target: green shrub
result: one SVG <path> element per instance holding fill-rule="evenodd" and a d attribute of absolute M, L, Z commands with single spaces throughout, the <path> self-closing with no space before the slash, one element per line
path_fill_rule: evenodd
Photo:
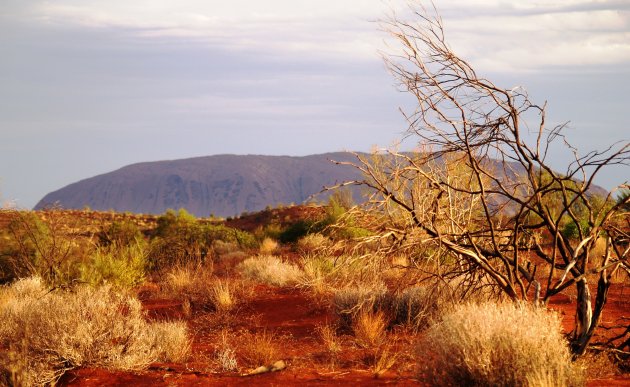
<path fill-rule="evenodd" d="M 561 331 L 560 321 L 557 315 L 545 309 L 523 304 L 507 303 L 462 304 L 444 316 L 441 321 L 428 329 L 420 343 L 418 353 L 421 360 L 421 376 L 424 381 L 437 385 L 503 386 L 556 386 L 579 385 L 583 383 L 582 372 L 572 365 L 568 344 Z"/>
<path fill-rule="evenodd" d="M 127 288 L 140 284 L 144 281 L 147 264 L 147 254 L 145 246 L 140 240 L 133 244 L 121 245 L 114 243 L 108 246 L 101 246 L 97 247 L 88 260 L 81 265 L 80 270 L 80 276 L 81 280 L 95 286 L 105 284 L 109 284 L 120 287 Z"/>
<path fill-rule="evenodd" d="M 122 221 L 115 221 L 103 228 L 99 235 L 100 244 L 107 246 L 113 244 L 120 246 L 124 246 L 136 243 L 141 240 L 143 240 L 143 236 L 136 224 L 127 219 Z"/>
<path fill-rule="evenodd" d="M 170 210 L 158 218 L 156 230 L 150 244 L 149 262 L 152 269 L 161 269 L 178 265 L 185 265 L 189 263 L 202 264 L 208 259 L 208 255 L 212 252 L 213 242 L 218 241 L 237 244 L 240 248 L 251 248 L 257 246 L 257 241 L 252 234 L 239 230 L 216 224 L 204 224 L 198 221 L 183 209 L 176 213 Z"/>
<path fill-rule="evenodd" d="M 315 223 L 311 221 L 305 220 L 300 220 L 285 228 L 282 232 L 277 238 L 283 243 L 294 243 L 312 231 L 312 229 Z"/>
<path fill-rule="evenodd" d="M 3 242 L 0 248 L 0 273 L 3 277 L 1 281 L 6 282 L 23 277 L 36 275 L 43 279 L 52 287 L 71 283 L 76 277 L 76 265 L 81 259 L 87 247 L 81 244 L 72 231 L 73 220 L 61 211 L 45 211 L 46 221 L 42 220 L 36 213 L 28 211 L 10 211 L 11 220 L 7 228 L 2 233 Z"/>
<path fill-rule="evenodd" d="M 579 233 L 578 224 L 573 221 L 568 221 L 561 230 L 562 235 L 568 238 L 575 239 L 579 238 Z M 587 220 L 579 220 L 579 227 L 586 233 L 590 232 L 590 227 Z"/>

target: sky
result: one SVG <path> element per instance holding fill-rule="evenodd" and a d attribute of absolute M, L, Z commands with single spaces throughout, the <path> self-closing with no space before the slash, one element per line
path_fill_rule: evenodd
<path fill-rule="evenodd" d="M 77 181 L 138 162 L 223 154 L 303 155 L 345 150 L 365 151 L 394 144 L 407 127 L 399 110 L 413 107 L 413 97 L 398 90 L 380 55 L 391 48 L 377 21 L 384 18 L 391 9 L 404 10 L 404 1 L 358 0 L 131 0 L 1 0 L 0 11 L 0 204 L 30 208 L 47 193 Z M 435 0 L 435 4 L 444 21 L 446 38 L 455 53 L 470 63 L 480 75 L 502 87 L 525 86 L 534 102 L 547 103 L 549 125 L 568 122 L 567 136 L 582 153 L 630 138 L 627 114 L 630 103 L 630 1 L 540 0 Z M 630 167 L 616 167 L 604 172 L 596 182 L 609 190 L 630 178 Z M 554 167 L 563 169 L 568 159 L 559 154 L 551 160 Z"/>

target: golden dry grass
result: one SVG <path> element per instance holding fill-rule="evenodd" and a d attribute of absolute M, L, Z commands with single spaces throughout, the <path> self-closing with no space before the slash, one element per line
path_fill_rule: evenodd
<path fill-rule="evenodd" d="M 239 348 L 238 352 L 248 366 L 252 367 L 267 366 L 280 359 L 281 353 L 278 344 L 279 338 L 273 333 L 266 330 L 257 333 L 245 332 L 241 332 L 240 339 L 238 344 Z"/>
<path fill-rule="evenodd" d="M 293 285 L 299 282 L 303 272 L 297 266 L 287 262 L 276 256 L 268 255 L 262 256 L 250 257 L 237 266 L 237 269 L 244 277 L 261 283 L 278 286 L 282 286 Z"/>
<path fill-rule="evenodd" d="M 356 341 L 359 346 L 366 348 L 372 348 L 377 347 L 384 343 L 386 336 L 386 329 L 388 325 L 388 321 L 384 312 L 379 310 L 375 312 L 371 310 L 361 309 L 353 321 L 352 326 Z"/>
<path fill-rule="evenodd" d="M 190 350 L 187 325 L 181 322 L 161 323 L 149 323 L 144 320 L 141 304 L 135 297 L 115 291 L 110 285 L 94 288 L 86 286 L 77 287 L 71 291 L 58 290 L 50 292 L 39 278 L 30 278 L 17 281 L 12 286 L 1 289 L 3 303 L 0 309 L 0 345 L 12 349 L 13 356 L 5 365 L 8 369 L 20 371 L 19 379 L 27 385 L 40 385 L 53 382 L 67 369 L 86 366 L 94 366 L 120 370 L 142 370 L 154 361 L 183 361 Z"/>
<path fill-rule="evenodd" d="M 265 238 L 264 238 L 260 245 L 259 250 L 262 255 L 269 255 L 273 254 L 279 249 L 279 245 L 277 241 L 271 238 L 267 237 Z"/>
<path fill-rule="evenodd" d="M 213 284 L 210 287 L 211 296 L 212 302 L 216 310 L 220 312 L 227 312 L 233 309 L 236 304 L 235 294 L 234 293 L 233 286 L 229 280 L 215 280 Z"/>
<path fill-rule="evenodd" d="M 554 386 L 581 385 L 583 381 L 581 370 L 573 366 L 567 341 L 562 334 L 558 316 L 542 308 L 506 302 L 502 303 L 467 304 L 458 306 L 450 313 L 443 316 L 441 321 L 428 329 L 418 348 L 418 358 L 422 359 L 420 365 L 422 379 L 435 385 Z"/>

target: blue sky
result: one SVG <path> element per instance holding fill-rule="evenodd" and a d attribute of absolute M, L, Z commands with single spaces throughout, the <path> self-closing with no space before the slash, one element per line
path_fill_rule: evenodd
<path fill-rule="evenodd" d="M 162 0 L 56 1 L 4 0 L 0 12 L 0 202 L 31 208 L 44 194 L 84 178 L 110 171 L 135 162 L 181 158 L 224 153 L 247 154 L 302 155 L 342 150 L 368 151 L 373 146 L 391 146 L 401 135 L 406 125 L 397 108 L 414 106 L 411 97 L 397 90 L 379 55 L 387 40 L 374 21 L 383 17 L 390 7 L 401 8 L 403 1 L 357 0 L 270 0 L 266 1 Z M 535 102 L 548 102 L 549 124 L 570 121 L 567 135 L 582 152 L 602 147 L 616 141 L 629 141 L 630 132 L 625 114 L 630 104 L 630 4 L 626 1 L 527 1 L 455 0 L 435 2 L 445 22 L 446 37 L 455 52 L 473 65 L 479 74 L 504 87 L 525 86 Z M 616 167 L 601 175 L 598 183 L 609 189 L 630 178 L 629 167 Z M 561 170 L 568 159 L 558 154 L 551 162 Z"/>

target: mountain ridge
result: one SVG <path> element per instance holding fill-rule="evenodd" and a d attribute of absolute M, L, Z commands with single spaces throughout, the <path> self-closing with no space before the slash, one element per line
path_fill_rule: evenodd
<path fill-rule="evenodd" d="M 155 214 L 161 214 L 170 209 L 184 208 L 195 216 L 204 217 L 212 215 L 224 217 L 262 210 L 268 206 L 293 203 L 302 204 L 327 187 L 346 181 L 363 179 L 361 172 L 349 165 L 336 165 L 332 160 L 343 162 L 357 162 L 355 154 L 350 152 L 333 152 L 306 156 L 281 156 L 224 154 L 180 159 L 134 163 L 109 172 L 78 181 L 45 195 L 33 209 L 42 209 L 55 204 L 67 209 L 80 209 L 88 207 L 94 210 Z M 515 164 L 508 168 L 502 168 L 506 179 L 516 179 L 521 166 Z M 361 201 L 361 187 L 353 186 L 352 191 L 356 203 Z M 594 194 L 605 195 L 607 191 L 594 185 L 591 190 Z M 323 194 L 315 199 L 324 201 L 327 195 Z M 496 160 L 490 160 L 491 163 L 501 163 Z"/>
<path fill-rule="evenodd" d="M 67 208 L 79 209 L 87 206 L 95 210 L 113 210 L 121 212 L 160 214 L 170 208 L 184 208 L 198 216 L 233 216 L 241 213 L 261 210 L 268 206 L 292 203 L 302 203 L 327 186 L 360 177 L 359 173 L 353 167 L 336 165 L 329 160 L 350 161 L 355 157 L 346 151 L 304 156 L 278 156 L 225 154 L 181 159 L 134 163 L 110 172 L 83 179 L 47 194 L 36 204 L 35 209 L 41 209 L 54 204 Z"/>

